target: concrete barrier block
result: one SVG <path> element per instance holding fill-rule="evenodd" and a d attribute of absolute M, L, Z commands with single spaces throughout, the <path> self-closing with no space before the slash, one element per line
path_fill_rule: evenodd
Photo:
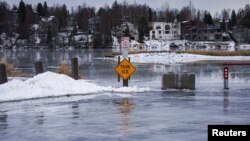
<path fill-rule="evenodd" d="M 163 74 L 162 80 L 162 84 L 161 89 L 164 89 L 162 90 L 169 88 L 175 88 L 176 86 L 175 82 L 176 84 L 176 74 L 172 73 L 168 73 L 170 74 Z"/>
<path fill-rule="evenodd" d="M 5 64 L 0 64 L 0 84 L 3 84 L 7 82 L 8 80 L 7 79 L 7 75 L 6 68 Z"/>
<path fill-rule="evenodd" d="M 167 74 L 163 74 L 162 79 L 162 84 L 161 88 L 162 90 L 167 89 L 187 89 L 194 90 L 195 88 L 195 74 L 190 74 L 186 73 L 180 74 L 169 73 Z"/>
<path fill-rule="evenodd" d="M 186 89 L 195 90 L 195 75 L 193 74 L 181 74 L 181 89 Z"/>

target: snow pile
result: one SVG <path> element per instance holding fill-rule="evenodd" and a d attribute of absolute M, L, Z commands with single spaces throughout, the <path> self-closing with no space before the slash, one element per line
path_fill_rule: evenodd
<path fill-rule="evenodd" d="M 58 74 L 50 72 L 46 72 L 38 75 L 25 81 L 17 80 L 13 80 L 0 86 L 0 90 L 1 92 L 0 97 L 0 101 L 8 101 L 21 100 L 38 98 L 51 97 L 63 96 L 68 95 L 87 94 L 101 92 L 121 92 L 125 93 L 142 92 L 150 91 L 150 89 L 148 88 L 128 87 L 116 88 L 110 87 L 112 86 L 106 87 L 100 86 L 94 83 L 89 82 L 85 80 L 75 80 L 65 75 Z"/>
<path fill-rule="evenodd" d="M 188 54 L 180 53 L 182 54 L 172 53 L 141 53 L 143 54 L 139 54 L 129 55 L 130 59 L 131 57 L 132 62 L 139 63 L 146 63 L 165 64 L 172 64 L 185 63 L 198 61 L 207 60 L 250 60 L 250 56 L 212 56 L 200 55 Z"/>
<path fill-rule="evenodd" d="M 250 44 L 242 44 L 239 46 L 239 50 L 250 50 Z"/>
<path fill-rule="evenodd" d="M 141 48 L 141 44 L 138 42 L 134 40 L 131 40 L 130 45 L 130 50 L 140 50 Z"/>
<path fill-rule="evenodd" d="M 131 40 L 129 50 L 137 50 L 156 51 L 174 51 L 178 50 L 182 51 L 189 50 L 204 50 L 208 51 L 213 50 L 234 51 L 235 51 L 235 43 L 232 41 L 221 42 L 205 41 L 197 41 L 179 40 L 150 40 L 146 41 L 142 44 L 138 43 L 137 41 Z M 117 38 L 116 37 L 113 43 L 113 48 L 116 48 L 116 50 L 120 48 Z"/>
<path fill-rule="evenodd" d="M 188 50 L 207 50 L 205 51 L 214 50 L 218 50 L 231 51 L 235 51 L 235 43 L 231 41 L 225 42 L 221 42 L 203 41 L 196 41 L 178 40 L 148 40 L 150 41 L 145 41 L 143 48 L 147 50 L 148 51 L 168 51 L 183 50 L 181 51 Z"/>

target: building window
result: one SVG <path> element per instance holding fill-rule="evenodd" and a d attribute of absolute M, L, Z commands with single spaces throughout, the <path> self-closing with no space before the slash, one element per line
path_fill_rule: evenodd
<path fill-rule="evenodd" d="M 153 34 L 155 34 L 155 31 L 152 31 Z"/>
<path fill-rule="evenodd" d="M 158 31 L 159 34 L 161 34 L 161 31 Z"/>
<path fill-rule="evenodd" d="M 161 26 L 156 26 L 156 29 L 161 29 Z"/>
<path fill-rule="evenodd" d="M 165 34 L 169 34 L 170 32 L 169 31 L 165 31 Z"/>
<path fill-rule="evenodd" d="M 170 30 L 170 26 L 169 25 L 165 25 L 165 30 Z"/>

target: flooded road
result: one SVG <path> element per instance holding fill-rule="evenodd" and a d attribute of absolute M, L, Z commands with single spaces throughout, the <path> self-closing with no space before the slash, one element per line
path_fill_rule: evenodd
<path fill-rule="evenodd" d="M 61 141 L 81 141 L 85 140 L 92 141 L 102 140 L 115 141 L 119 140 L 124 141 L 136 141 L 140 140 L 153 141 L 207 141 L 207 125 L 212 124 L 250 124 L 250 92 L 250 67 L 246 66 L 230 66 L 229 86 L 229 90 L 223 90 L 223 77 L 222 66 L 205 64 L 201 65 L 170 65 L 148 64 L 134 64 L 137 69 L 136 73 L 132 76 L 128 86 L 150 87 L 151 91 L 142 93 L 126 93 L 108 92 L 96 93 L 85 95 L 67 97 L 40 99 L 15 102 L 0 103 L 0 135 L 1 141 L 24 141 L 29 140 L 42 141 L 46 140 Z M 14 63 L 17 67 L 23 71 L 24 76 L 34 76 L 34 70 L 33 66 L 34 60 L 41 60 L 44 64 L 46 70 L 52 70 L 61 63 L 70 63 L 70 57 L 79 57 L 80 73 L 81 77 L 92 81 L 102 86 L 110 86 L 119 87 L 123 84 L 117 82 L 117 75 L 114 70 L 114 66 L 118 63 L 109 59 L 103 59 L 105 54 L 111 50 L 60 50 L 56 51 L 44 50 L 20 50 L 16 51 L 4 50 L 0 50 L 0 57 L 6 57 L 8 61 Z M 161 91 L 161 79 L 162 73 L 173 72 L 178 73 L 185 72 L 194 73 L 196 76 L 196 91 L 184 90 L 173 90 Z"/>

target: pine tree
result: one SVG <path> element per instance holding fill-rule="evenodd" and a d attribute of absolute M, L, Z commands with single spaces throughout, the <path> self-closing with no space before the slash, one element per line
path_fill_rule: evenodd
<path fill-rule="evenodd" d="M 27 24 L 26 19 L 26 7 L 25 3 L 21 0 L 19 4 L 18 11 L 18 20 L 19 24 L 18 27 L 19 39 L 28 39 L 29 37 L 29 33 L 30 35 L 29 30 L 30 30 Z"/>
<path fill-rule="evenodd" d="M 148 21 L 149 19 L 149 22 L 152 22 L 152 9 L 150 7 L 148 11 L 149 17 Z"/>
<path fill-rule="evenodd" d="M 212 25 L 213 24 L 213 20 L 211 14 L 209 13 L 205 13 L 203 21 L 206 25 L 207 24 Z"/>
<path fill-rule="evenodd" d="M 53 39 L 51 28 L 51 26 L 49 26 L 47 32 L 47 36 L 46 43 L 49 44 L 52 42 L 52 37 Z"/>
<path fill-rule="evenodd" d="M 44 16 L 43 10 L 44 11 L 43 7 L 41 3 L 38 3 L 36 10 L 40 16 Z"/>
<path fill-rule="evenodd" d="M 19 24 L 24 24 L 26 17 L 26 8 L 25 3 L 21 0 L 19 4 L 18 11 L 18 18 Z"/>
<path fill-rule="evenodd" d="M 139 22 L 138 26 L 139 25 L 138 29 L 139 33 L 139 42 L 141 42 L 142 43 L 144 39 L 144 36 L 148 34 L 149 32 L 149 28 L 147 24 L 146 18 L 145 17 L 141 17 L 143 18 L 140 18 Z"/>
<path fill-rule="evenodd" d="M 43 16 L 48 17 L 49 15 L 48 9 L 47 2 L 44 2 L 43 11 Z"/>
<path fill-rule="evenodd" d="M 237 17 L 235 11 L 233 9 L 231 16 L 231 20 L 232 26 L 235 26 L 237 21 Z"/>
<path fill-rule="evenodd" d="M 126 28 L 124 34 L 124 36 L 129 37 L 130 37 L 130 33 L 129 30 L 130 32 L 128 24 L 126 24 Z"/>

